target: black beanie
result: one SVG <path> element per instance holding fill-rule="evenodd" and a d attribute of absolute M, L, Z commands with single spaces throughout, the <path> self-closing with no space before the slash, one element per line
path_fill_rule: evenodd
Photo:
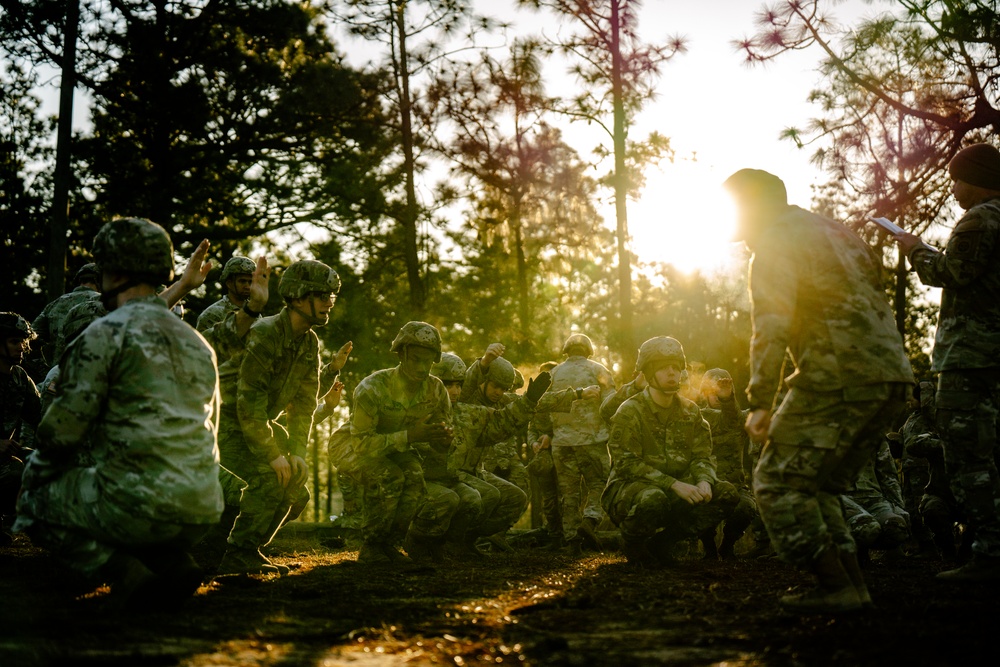
<path fill-rule="evenodd" d="M 981 143 L 972 145 L 961 150 L 953 157 L 949 164 L 949 172 L 952 178 L 978 187 L 1000 191 L 1000 151 L 988 144 Z"/>

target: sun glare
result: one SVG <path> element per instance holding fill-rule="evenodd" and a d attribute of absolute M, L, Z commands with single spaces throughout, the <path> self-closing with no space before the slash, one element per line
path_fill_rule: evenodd
<path fill-rule="evenodd" d="M 641 262 L 660 262 L 671 265 L 685 273 L 701 272 L 708 273 L 731 268 L 739 249 L 732 239 L 735 222 L 735 215 L 731 201 L 721 186 L 722 181 L 713 170 L 700 167 L 698 163 L 680 162 L 650 169 L 646 175 L 646 184 L 639 200 L 630 204 L 628 216 L 633 250 Z"/>

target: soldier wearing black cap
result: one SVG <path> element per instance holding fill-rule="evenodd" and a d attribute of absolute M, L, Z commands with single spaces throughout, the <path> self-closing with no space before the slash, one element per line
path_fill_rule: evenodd
<path fill-rule="evenodd" d="M 1000 408 L 1000 151 L 988 144 L 975 144 L 958 152 L 948 167 L 953 181 L 952 192 L 965 213 L 952 230 L 943 252 L 931 247 L 915 235 L 904 233 L 894 237 L 923 284 L 943 288 L 931 368 L 939 373 L 936 409 L 936 423 L 945 445 L 945 463 L 954 494 L 975 531 L 972 561 L 959 568 L 940 573 L 939 578 L 955 581 L 1000 581 L 1000 478 L 995 461 L 998 446 L 997 419 Z"/>

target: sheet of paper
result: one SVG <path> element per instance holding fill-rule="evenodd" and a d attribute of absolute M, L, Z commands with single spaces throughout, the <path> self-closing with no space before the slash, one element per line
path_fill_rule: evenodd
<path fill-rule="evenodd" d="M 878 225 L 890 233 L 896 235 L 904 232 L 904 230 L 887 218 L 880 217 L 878 218 L 869 218 L 869 221 Z"/>

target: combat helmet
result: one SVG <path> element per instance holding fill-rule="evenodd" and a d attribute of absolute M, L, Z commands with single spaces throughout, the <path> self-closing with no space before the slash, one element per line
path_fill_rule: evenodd
<path fill-rule="evenodd" d="M 437 377 L 443 382 L 460 382 L 464 381 L 467 365 L 459 356 L 452 353 L 442 353 L 439 361 L 431 368 L 431 374 Z"/>
<path fill-rule="evenodd" d="M 590 358 L 594 353 L 594 347 L 592 341 L 587 335 L 580 333 L 576 333 L 569 336 L 566 340 L 561 351 L 564 354 L 569 354 L 570 349 L 577 348 L 585 351 L 584 357 Z"/>
<path fill-rule="evenodd" d="M 728 380 L 732 381 L 732 377 L 730 373 L 724 369 L 718 368 L 714 368 L 705 372 L 702 378 L 700 389 L 703 394 L 705 392 L 711 382 L 718 382 L 722 380 Z"/>
<path fill-rule="evenodd" d="M 280 295 L 285 299 L 296 299 L 301 298 L 312 292 L 329 293 L 337 294 L 341 286 L 341 282 L 337 273 L 325 263 L 314 260 L 300 260 L 289 266 L 282 274 L 278 289 Z"/>
<path fill-rule="evenodd" d="M 34 340 L 37 336 L 29 322 L 18 314 L 13 312 L 0 312 L 0 334 L 4 339 L 9 338 L 18 338 L 22 340 Z"/>
<path fill-rule="evenodd" d="M 525 379 L 521 372 L 515 368 L 515 379 L 511 389 L 516 390 L 522 389 L 525 385 Z"/>
<path fill-rule="evenodd" d="M 173 263 L 173 246 L 169 236 L 163 227 L 149 220 L 140 218 L 120 218 L 106 223 L 98 232 L 94 239 L 92 253 L 100 270 L 118 272 L 141 278 L 148 282 L 159 284 L 168 282 L 174 278 Z"/>
<path fill-rule="evenodd" d="M 431 349 L 436 353 L 435 364 L 442 360 L 442 340 L 439 332 L 433 325 L 419 321 L 410 321 L 403 325 L 391 344 L 390 351 L 397 352 L 410 345 Z"/>
<path fill-rule="evenodd" d="M 75 284 L 79 285 L 85 282 L 92 282 L 96 284 L 100 282 L 100 269 L 96 263 L 86 263 L 76 273 L 74 276 L 74 280 Z"/>
<path fill-rule="evenodd" d="M 643 373 L 650 364 L 673 361 L 683 370 L 686 366 L 686 360 L 682 345 L 675 338 L 664 336 L 658 336 L 645 341 L 639 348 L 636 369 Z"/>
<path fill-rule="evenodd" d="M 229 277 L 237 275 L 252 275 L 256 269 L 256 265 L 253 260 L 246 257 L 238 256 L 234 256 L 227 261 L 220 276 L 220 281 L 224 286 Z"/>
<path fill-rule="evenodd" d="M 487 372 L 484 377 L 484 381 L 489 381 L 502 388 L 505 392 L 510 391 L 515 382 L 516 376 L 516 371 L 511 363 L 503 357 L 498 357 L 490 363 Z"/>

